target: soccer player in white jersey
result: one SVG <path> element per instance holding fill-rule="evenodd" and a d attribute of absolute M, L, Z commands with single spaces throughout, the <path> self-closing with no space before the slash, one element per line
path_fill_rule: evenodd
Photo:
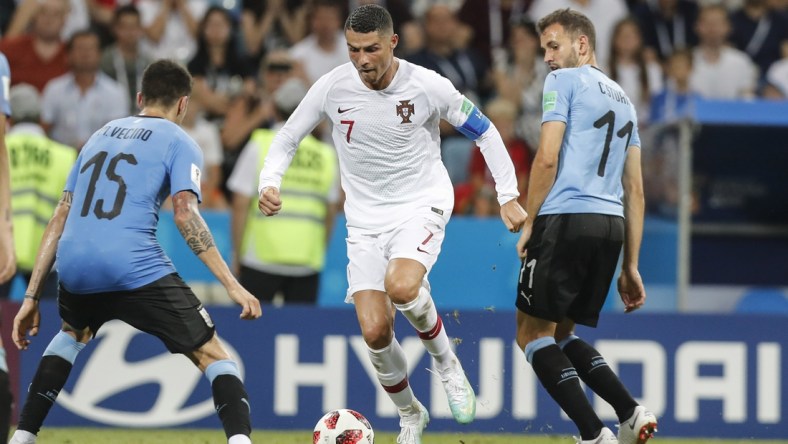
<path fill-rule="evenodd" d="M 399 37 L 393 33 L 391 15 L 382 7 L 366 4 L 354 10 L 345 23 L 345 33 L 351 62 L 338 67 L 317 81 L 273 141 L 259 180 L 259 208 L 265 215 L 275 215 L 283 205 L 277 189 L 300 141 L 324 118 L 329 123 L 340 164 L 341 183 L 346 195 L 345 211 L 348 229 L 348 302 L 353 302 L 369 355 L 380 383 L 399 409 L 401 431 L 397 443 L 420 444 L 422 432 L 429 419 L 428 412 L 415 397 L 409 385 L 404 352 L 394 336 L 393 325 L 396 310 L 403 314 L 418 332 L 444 384 L 453 416 L 460 423 L 470 423 L 475 417 L 475 395 L 454 352 L 432 299 L 427 276 L 438 256 L 453 205 L 453 187 L 440 157 L 439 120 L 446 120 L 478 144 L 495 179 L 503 222 L 511 232 L 519 231 L 527 216 L 517 201 L 518 192 L 514 168 L 497 130 L 476 106 L 459 93 L 448 80 L 433 72 L 392 56 Z"/>
<path fill-rule="evenodd" d="M 539 147 L 532 167 L 527 203 L 529 217 L 517 246 L 523 264 L 519 276 L 517 302 L 517 341 L 544 387 L 578 427 L 581 436 L 579 444 L 642 444 L 649 440 L 656 428 L 656 417 L 635 401 L 597 350 L 574 334 L 575 323 L 596 327 L 623 245 L 624 253 L 618 288 L 628 313 L 643 305 L 646 295 L 638 269 L 638 259 L 642 234 L 644 203 L 640 158 L 640 146 L 635 109 L 621 87 L 597 68 L 594 51 L 595 31 L 592 22 L 580 12 L 562 8 L 541 19 L 538 24 L 545 59 L 552 71 L 544 82 L 542 126 Z M 612 406 L 620 421 L 618 438 L 595 414 L 579 383 L 578 378 Z"/>

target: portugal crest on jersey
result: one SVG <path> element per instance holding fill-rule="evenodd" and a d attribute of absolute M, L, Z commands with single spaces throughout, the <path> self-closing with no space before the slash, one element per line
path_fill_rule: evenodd
<path fill-rule="evenodd" d="M 414 105 L 410 103 L 410 100 L 401 100 L 400 105 L 396 105 L 397 115 L 402 118 L 402 124 L 411 123 L 410 117 L 414 114 L 415 109 Z"/>

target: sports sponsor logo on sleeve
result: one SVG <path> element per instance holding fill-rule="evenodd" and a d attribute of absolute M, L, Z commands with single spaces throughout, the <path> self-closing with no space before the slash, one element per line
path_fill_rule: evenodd
<path fill-rule="evenodd" d="M 552 111 L 556 109 L 557 97 L 557 91 L 549 91 L 544 94 L 543 99 L 543 112 Z"/>
<path fill-rule="evenodd" d="M 194 185 L 198 187 L 200 186 L 201 182 L 201 173 L 200 169 L 196 164 L 192 163 L 191 166 L 191 179 Z"/>
<path fill-rule="evenodd" d="M 475 106 L 474 105 L 469 99 L 465 98 L 464 99 L 461 108 L 461 112 L 467 116 L 470 116 Z"/>
<path fill-rule="evenodd" d="M 1 79 L 2 79 L 2 83 L 3 99 L 8 100 L 10 93 L 10 77 L 6 76 L 2 76 Z"/>

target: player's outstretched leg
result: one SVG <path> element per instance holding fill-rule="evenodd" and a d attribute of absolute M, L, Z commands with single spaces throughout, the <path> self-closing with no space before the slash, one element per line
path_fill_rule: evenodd
<path fill-rule="evenodd" d="M 236 363 L 228 359 L 215 361 L 206 367 L 205 374 L 211 384 L 214 402 L 217 413 L 222 423 L 229 444 L 244 444 L 251 443 L 250 437 L 251 433 L 250 406 L 247 393 L 241 380 L 241 376 Z"/>
<path fill-rule="evenodd" d="M 404 304 L 395 304 L 396 308 L 406 317 L 417 331 L 427 351 L 431 354 L 447 395 L 449 406 L 456 421 L 461 424 L 471 423 L 475 419 L 476 405 L 475 394 L 456 355 L 451 349 L 450 342 L 429 292 L 426 288 L 421 287 L 417 297 L 411 302 Z"/>
<path fill-rule="evenodd" d="M 398 408 L 400 419 L 401 432 L 396 442 L 406 444 L 420 444 L 423 430 L 429 421 L 429 417 L 425 408 L 417 401 L 409 384 L 407 374 L 407 364 L 405 354 L 395 336 L 389 345 L 380 349 L 373 349 L 368 347 L 368 354 L 381 385 Z"/>
<path fill-rule="evenodd" d="M 13 396 L 10 389 L 10 384 L 6 359 L 5 350 L 0 345 L 0 443 L 3 443 L 7 441 L 9 435 L 13 401 Z"/>
<path fill-rule="evenodd" d="M 571 335 L 559 343 L 565 354 L 575 367 L 580 378 L 597 394 L 614 408 L 618 417 L 620 424 L 618 436 L 619 441 L 625 444 L 644 444 L 651 438 L 656 430 L 657 422 L 655 415 L 643 407 L 638 405 L 615 373 L 609 367 L 599 352 L 593 347 L 575 335 Z"/>
<path fill-rule="evenodd" d="M 527 361 L 531 364 L 539 380 L 550 395 L 576 425 L 579 430 L 584 443 L 606 443 L 612 441 L 594 441 L 599 437 L 604 425 L 594 411 L 580 385 L 577 372 L 570 361 L 556 343 L 552 336 L 536 338 L 525 345 L 524 349 Z M 614 437 L 612 442 L 616 442 Z"/>
<path fill-rule="evenodd" d="M 36 442 L 36 436 L 59 393 L 65 384 L 78 354 L 87 345 L 78 341 L 68 333 L 61 330 L 52 340 L 44 352 L 36 373 L 29 387 L 28 396 L 21 413 L 19 424 L 10 442 L 12 444 L 31 444 Z"/>

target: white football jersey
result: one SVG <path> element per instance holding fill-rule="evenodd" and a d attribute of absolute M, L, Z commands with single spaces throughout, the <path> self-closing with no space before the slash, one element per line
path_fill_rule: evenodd
<path fill-rule="evenodd" d="M 341 65 L 317 81 L 274 139 L 260 176 L 259 190 L 269 186 L 278 187 L 299 142 L 324 118 L 329 122 L 339 160 L 342 186 L 346 195 L 345 210 L 348 227 L 382 233 L 421 212 L 432 212 L 448 220 L 453 207 L 453 188 L 440 154 L 439 120 L 444 119 L 456 127 L 462 126 L 468 117 L 470 103 L 444 78 L 432 71 L 399 59 L 399 67 L 390 85 L 382 90 L 372 90 L 364 84 L 352 63 Z M 502 167 L 491 169 L 498 183 L 499 195 L 505 194 L 505 202 L 518 195 L 513 167 L 502 141 L 499 149 L 487 150 L 486 159 L 489 165 L 492 151 Z"/>

